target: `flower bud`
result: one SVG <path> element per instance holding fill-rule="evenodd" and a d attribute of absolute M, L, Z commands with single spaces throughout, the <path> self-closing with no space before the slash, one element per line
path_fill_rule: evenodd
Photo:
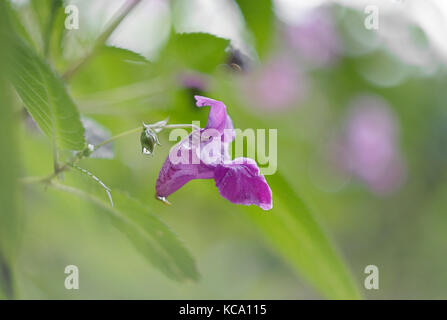
<path fill-rule="evenodd" d="M 153 130 L 149 128 L 145 128 L 142 132 L 140 138 L 141 145 L 143 154 L 151 155 L 153 152 L 156 144 L 160 145 L 157 135 Z"/>

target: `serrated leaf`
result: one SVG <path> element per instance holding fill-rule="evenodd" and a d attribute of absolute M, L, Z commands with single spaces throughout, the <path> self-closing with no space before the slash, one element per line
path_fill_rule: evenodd
<path fill-rule="evenodd" d="M 114 206 L 112 207 L 107 199 L 87 193 L 81 190 L 63 185 L 54 185 L 59 189 L 70 192 L 88 200 L 98 206 L 103 212 L 107 213 L 116 228 L 128 237 L 137 250 L 154 266 L 171 279 L 176 281 L 197 280 L 199 276 L 194 260 L 183 244 L 167 225 L 156 216 L 145 206 L 136 200 L 124 193 L 114 190 L 112 192 Z"/>
<path fill-rule="evenodd" d="M 72 150 L 81 150 L 84 146 L 84 129 L 81 122 L 79 113 L 73 101 L 69 95 L 62 80 L 53 71 L 50 66 L 35 53 L 32 48 L 26 45 L 23 41 L 16 37 L 12 41 L 11 49 L 12 53 L 9 58 L 10 66 L 9 70 L 11 81 L 22 100 L 26 108 L 43 132 L 53 140 L 58 148 Z"/>
<path fill-rule="evenodd" d="M 262 233 L 266 236 L 267 240 L 291 265 L 295 270 L 312 284 L 320 292 L 328 298 L 337 299 L 357 299 L 361 298 L 360 294 L 351 274 L 340 255 L 326 235 L 326 233 L 308 209 L 280 173 L 268 177 L 267 180 L 273 192 L 273 209 L 266 214 L 256 207 L 250 206 L 245 209 L 249 214 L 250 219 L 257 224 Z"/>
<path fill-rule="evenodd" d="M 249 0 L 235 0 L 238 5 L 245 20 L 248 29 L 252 32 L 255 43 L 255 47 L 260 57 L 263 57 L 268 51 L 271 45 L 272 39 L 274 32 L 274 20 L 273 5 L 271 0 L 259 0 L 255 1 Z"/>

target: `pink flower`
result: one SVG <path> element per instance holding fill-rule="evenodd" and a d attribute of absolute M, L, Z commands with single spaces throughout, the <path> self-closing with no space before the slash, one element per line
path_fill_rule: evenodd
<path fill-rule="evenodd" d="M 339 40 L 333 23 L 330 16 L 321 10 L 315 10 L 315 11 L 308 13 L 299 24 L 292 26 L 287 29 L 286 35 L 289 43 L 304 60 L 315 66 L 320 67 L 329 64 L 335 60 L 339 52 Z"/>
<path fill-rule="evenodd" d="M 180 85 L 186 88 L 199 91 L 205 91 L 209 88 L 207 82 L 208 80 L 206 75 L 196 72 L 188 71 L 184 71 L 186 72 L 181 73 L 179 77 L 180 77 Z"/>
<path fill-rule="evenodd" d="M 281 109 L 285 109 L 292 106 L 303 98 L 307 87 L 307 83 L 304 75 L 297 70 L 293 62 L 286 57 L 277 57 L 268 64 L 262 69 L 255 73 L 246 77 L 245 82 L 245 87 L 250 98 L 248 102 L 252 102 L 258 107 L 266 110 L 277 111 Z"/>
<path fill-rule="evenodd" d="M 383 101 L 375 97 L 363 96 L 354 101 L 354 105 L 348 117 L 345 141 L 346 146 L 344 158 L 349 170 L 362 180 L 375 192 L 381 194 L 392 192 L 401 184 L 404 177 L 404 165 L 399 151 L 397 137 L 398 126 L 395 118 L 391 111 Z"/>
<path fill-rule="evenodd" d="M 188 182 L 194 179 L 214 179 L 220 195 L 231 202 L 237 204 L 249 205 L 254 204 L 265 210 L 272 209 L 272 192 L 254 160 L 246 158 L 239 158 L 231 160 L 227 151 L 229 144 L 234 138 L 234 132 L 231 118 L 227 115 L 226 106 L 222 102 L 199 96 L 195 96 L 197 107 L 211 106 L 207 124 L 204 129 L 194 131 L 173 148 L 164 163 L 159 174 L 156 184 L 156 197 L 166 202 L 166 197 L 179 189 Z"/>

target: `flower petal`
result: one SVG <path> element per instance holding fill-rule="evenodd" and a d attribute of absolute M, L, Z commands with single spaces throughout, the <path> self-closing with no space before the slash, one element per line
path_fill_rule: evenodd
<path fill-rule="evenodd" d="M 207 124 L 205 129 L 217 129 L 222 136 L 222 140 L 229 143 L 233 140 L 235 135 L 233 130 L 233 126 L 231 118 L 227 115 L 226 108 L 225 104 L 223 102 L 201 96 L 195 96 L 196 102 L 197 107 L 207 106 L 211 107 L 208 118 Z M 224 133 L 228 133 L 225 136 Z"/>
<path fill-rule="evenodd" d="M 246 158 L 238 158 L 231 161 L 228 151 L 229 143 L 233 140 L 235 135 L 231 119 L 227 114 L 226 107 L 222 102 L 196 95 L 197 106 L 211 106 L 206 129 L 196 130 L 174 147 L 173 147 L 160 172 L 156 184 L 156 194 L 158 198 L 166 201 L 166 197 L 179 189 L 189 181 L 195 179 L 214 179 L 220 194 L 233 203 L 247 205 L 255 204 L 265 210 L 270 210 L 272 206 L 272 192 L 263 175 L 260 174 L 258 166 L 254 160 Z M 205 131 L 209 129 L 214 129 L 214 134 Z"/>
<path fill-rule="evenodd" d="M 157 197 L 167 197 L 191 180 L 196 179 L 213 179 L 213 167 L 204 163 L 197 158 L 196 148 L 192 142 L 194 132 L 181 141 L 179 144 L 172 148 L 170 153 L 163 165 L 156 182 L 156 193 Z"/>
<path fill-rule="evenodd" d="M 231 202 L 237 204 L 249 205 L 253 204 L 258 206 L 265 210 L 270 210 L 272 207 L 272 192 L 263 175 L 259 173 L 259 168 L 254 160 L 246 158 L 237 158 L 230 163 L 217 165 L 214 171 L 214 178 L 220 194 L 225 198 Z"/>

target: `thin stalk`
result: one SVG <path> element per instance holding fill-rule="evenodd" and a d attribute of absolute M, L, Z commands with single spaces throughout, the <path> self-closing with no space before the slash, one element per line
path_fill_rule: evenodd
<path fill-rule="evenodd" d="M 84 150 L 79 152 L 78 152 L 74 158 L 61 166 L 58 166 L 56 170 L 52 173 L 46 176 L 40 177 L 28 177 L 20 178 L 19 180 L 20 182 L 25 184 L 42 183 L 49 183 L 61 173 L 68 170 L 73 166 L 77 164 L 83 157 Z"/>
<path fill-rule="evenodd" d="M 102 142 L 93 147 L 93 151 L 87 147 L 83 150 L 79 151 L 71 160 L 61 166 L 58 166 L 56 170 L 52 173 L 46 176 L 42 177 L 27 177 L 19 179 L 19 181 L 25 184 L 40 183 L 44 183 L 49 184 L 56 177 L 61 173 L 68 170 L 72 167 L 76 165 L 81 159 L 85 157 L 87 151 L 93 152 L 105 145 L 125 136 L 144 130 L 146 128 L 160 128 L 164 129 L 185 128 L 191 128 L 195 130 L 201 130 L 198 126 L 191 124 L 177 124 L 165 125 L 154 124 L 150 125 L 146 125 L 135 128 L 125 131 Z"/>
<path fill-rule="evenodd" d="M 67 81 L 68 81 L 98 53 L 98 49 L 104 45 L 104 44 L 110 36 L 131 11 L 142 1 L 140 0 L 128 0 L 118 11 L 112 19 L 108 26 L 104 31 L 97 39 L 94 44 L 93 48 L 83 57 L 76 63 L 67 70 L 65 72 L 61 77 Z"/>
<path fill-rule="evenodd" d="M 120 138 L 136 132 L 144 130 L 144 127 L 138 127 L 133 129 L 132 129 L 119 134 L 108 139 L 98 144 L 94 147 L 94 151 L 101 147 Z M 170 129 L 177 128 L 192 128 L 197 130 L 201 129 L 195 125 L 191 124 L 172 124 L 170 125 L 145 125 L 145 128 L 158 128 L 167 129 L 172 128 Z"/>
<path fill-rule="evenodd" d="M 121 133 L 106 140 L 98 144 L 94 147 L 94 150 L 96 150 L 101 147 L 115 140 L 133 133 L 144 130 L 143 129 L 143 127 L 138 127 Z"/>

